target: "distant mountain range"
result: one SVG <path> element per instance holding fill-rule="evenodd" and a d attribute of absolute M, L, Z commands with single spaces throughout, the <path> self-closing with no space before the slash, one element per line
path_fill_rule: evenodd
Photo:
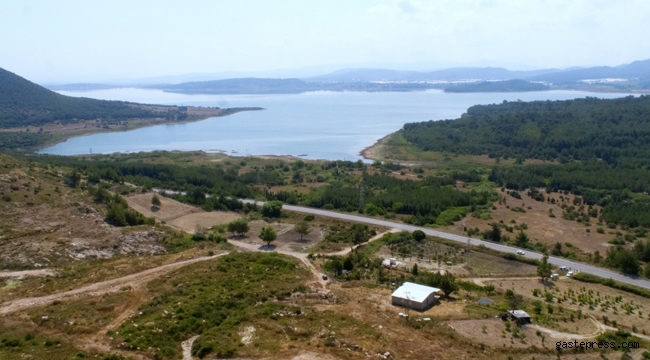
<path fill-rule="evenodd" d="M 344 69 L 325 75 L 308 78 L 304 80 L 315 82 L 351 82 L 374 81 L 409 81 L 413 82 L 422 81 L 437 81 L 444 82 L 466 80 L 488 81 L 495 80 L 523 79 L 535 76 L 562 71 L 558 69 L 551 69 L 528 71 L 511 71 L 503 68 L 487 67 L 482 68 L 466 67 L 460 67 L 428 72 L 405 71 L 401 71 L 382 69 Z"/>
<path fill-rule="evenodd" d="M 366 68 L 344 69 L 323 75 L 301 78 L 237 78 L 220 80 L 187 82 L 176 84 L 145 85 L 136 87 L 158 89 L 168 92 L 195 94 L 246 94 L 299 93 L 309 91 L 414 91 L 430 89 L 444 89 L 450 91 L 497 92 L 506 89 L 520 89 L 508 91 L 538 91 L 552 89 L 573 89 L 603 91 L 644 91 L 650 88 L 650 59 L 614 67 L 604 66 L 581 68 L 516 71 L 495 67 L 459 67 L 427 72 Z M 122 87 L 118 85 L 88 84 L 71 84 L 49 87 L 54 90 L 89 90 Z M 458 87 L 457 83 L 474 83 L 507 81 L 510 80 L 522 80 L 516 83 Z M 543 86 L 533 85 L 541 82 Z"/>

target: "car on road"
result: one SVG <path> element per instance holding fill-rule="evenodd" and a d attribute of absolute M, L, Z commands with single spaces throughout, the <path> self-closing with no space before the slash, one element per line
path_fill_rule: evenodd
<path fill-rule="evenodd" d="M 518 249 L 517 254 L 521 255 L 525 255 L 525 252 L 521 250 L 519 250 Z"/>
<path fill-rule="evenodd" d="M 561 266 L 560 265 L 559 270 L 564 271 L 568 271 L 568 268 L 565 266 Z"/>

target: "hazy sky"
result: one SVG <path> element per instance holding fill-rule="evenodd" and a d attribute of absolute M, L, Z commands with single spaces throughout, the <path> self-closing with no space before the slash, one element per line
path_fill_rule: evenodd
<path fill-rule="evenodd" d="M 540 0 L 502 1 L 344 0 L 248 1 L 242 0 L 184 1 L 80 1 L 55 1 L 1 0 L 0 5 L 0 66 L 36 82 L 47 83 L 136 78 L 193 73 L 244 72 L 332 65 L 382 65 L 423 70 L 452 65 L 502 64 L 511 68 L 528 66 L 536 68 L 588 65 L 617 65 L 650 57 L 650 0 Z"/>

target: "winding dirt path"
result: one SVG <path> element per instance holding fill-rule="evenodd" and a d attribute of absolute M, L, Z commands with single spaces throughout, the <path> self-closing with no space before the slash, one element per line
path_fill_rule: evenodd
<path fill-rule="evenodd" d="M 0 271 L 0 278 L 16 278 L 31 277 L 54 276 L 55 272 L 51 269 L 38 269 L 36 270 L 12 271 Z"/>
<path fill-rule="evenodd" d="M 171 271 L 190 264 L 202 261 L 210 260 L 228 254 L 228 252 L 217 255 L 190 259 L 164 265 L 137 273 L 114 279 L 99 282 L 79 288 L 68 291 L 40 297 L 19 299 L 4 303 L 0 308 L 0 314 L 7 314 L 31 307 L 43 305 L 53 301 L 84 294 L 97 295 L 109 292 L 116 292 L 125 287 L 137 288 L 162 275 Z"/>
<path fill-rule="evenodd" d="M 181 343 L 183 356 L 183 360 L 192 360 L 194 359 L 191 354 L 191 349 L 194 342 L 198 337 L 198 335 L 196 335 Z"/>
<path fill-rule="evenodd" d="M 307 253 L 275 249 L 277 248 L 275 246 L 271 246 L 245 243 L 234 239 L 230 239 L 227 241 L 231 244 L 249 251 L 270 252 L 275 252 L 294 257 L 302 261 L 312 273 L 314 278 L 321 288 L 325 289 L 330 282 L 330 280 L 324 280 L 322 277 L 323 274 L 309 261 Z M 384 235 L 401 231 L 400 229 L 394 229 L 378 234 L 373 237 L 366 242 L 337 252 L 322 254 L 327 256 L 336 255 L 342 256 L 346 255 L 358 247 L 379 239 L 383 237 Z"/>

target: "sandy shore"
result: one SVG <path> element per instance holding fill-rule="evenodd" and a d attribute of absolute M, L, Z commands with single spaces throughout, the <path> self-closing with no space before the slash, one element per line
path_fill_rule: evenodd
<path fill-rule="evenodd" d="M 379 160 L 379 154 L 381 147 L 385 145 L 393 134 L 392 133 L 378 140 L 372 145 L 362 150 L 359 154 L 361 156 L 365 159 L 372 160 Z"/>

